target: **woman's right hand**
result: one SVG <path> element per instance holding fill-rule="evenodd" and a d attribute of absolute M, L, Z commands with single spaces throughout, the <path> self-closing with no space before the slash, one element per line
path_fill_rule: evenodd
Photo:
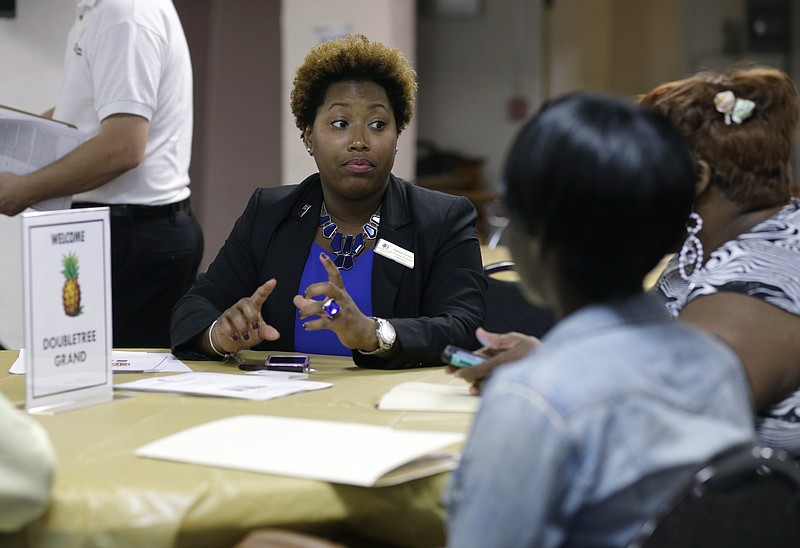
<path fill-rule="evenodd" d="M 477 365 L 465 368 L 447 367 L 446 371 L 473 384 L 470 388 L 472 394 L 478 395 L 482 384 L 491 373 L 493 369 L 507 363 L 519 360 L 541 344 L 540 340 L 534 337 L 515 332 L 500 334 L 489 332 L 482 328 L 478 328 L 476 335 L 478 339 L 484 346 L 475 353 L 488 357 L 485 361 Z"/>
<path fill-rule="evenodd" d="M 262 285 L 249 297 L 243 298 L 222 313 L 210 328 L 210 333 L 206 330 L 204 339 L 207 353 L 211 355 L 218 354 L 214 350 L 225 353 L 234 353 L 255 346 L 264 340 L 275 340 L 279 338 L 280 334 L 275 328 L 264 321 L 261 312 L 262 306 L 274 289 L 277 283 L 275 279 L 270 279 Z M 213 340 L 213 349 L 208 344 L 209 340 Z"/>

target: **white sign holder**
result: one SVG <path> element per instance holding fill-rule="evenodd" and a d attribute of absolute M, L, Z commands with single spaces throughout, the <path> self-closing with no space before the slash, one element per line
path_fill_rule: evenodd
<path fill-rule="evenodd" d="M 26 410 L 32 413 L 50 414 L 111 401 L 113 397 L 111 287 L 109 211 L 107 207 L 23 213 L 23 265 L 26 392 Z"/>

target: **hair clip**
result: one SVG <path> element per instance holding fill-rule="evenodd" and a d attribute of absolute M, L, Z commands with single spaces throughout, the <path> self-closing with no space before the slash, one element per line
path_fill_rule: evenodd
<path fill-rule="evenodd" d="M 725 115 L 725 124 L 729 126 L 732 120 L 735 124 L 740 124 L 745 120 L 751 116 L 755 107 L 755 102 L 746 99 L 736 98 L 732 91 L 728 90 L 717 93 L 714 98 L 714 103 L 717 111 Z"/>

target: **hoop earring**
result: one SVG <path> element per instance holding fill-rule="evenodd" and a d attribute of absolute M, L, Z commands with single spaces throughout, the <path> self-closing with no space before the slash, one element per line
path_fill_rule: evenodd
<path fill-rule="evenodd" d="M 686 230 L 688 235 L 680 251 L 678 264 L 680 276 L 686 281 L 699 270 L 703 263 L 704 250 L 701 242 L 697 236 L 703 225 L 703 220 L 701 216 L 693 211 L 690 215 L 686 225 Z M 687 275 L 687 266 L 691 270 Z"/>

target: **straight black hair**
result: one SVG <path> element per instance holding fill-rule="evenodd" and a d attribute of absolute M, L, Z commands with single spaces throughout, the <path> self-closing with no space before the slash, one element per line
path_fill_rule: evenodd
<path fill-rule="evenodd" d="M 543 253 L 557 252 L 564 280 L 593 301 L 625 296 L 642 291 L 642 280 L 661 258 L 679 244 L 692 206 L 696 179 L 691 154 L 682 136 L 664 116 L 621 99 L 586 93 L 576 93 L 547 103 L 521 130 L 511 147 L 505 166 L 504 200 L 511 219 L 525 232 L 541 239 Z"/>

